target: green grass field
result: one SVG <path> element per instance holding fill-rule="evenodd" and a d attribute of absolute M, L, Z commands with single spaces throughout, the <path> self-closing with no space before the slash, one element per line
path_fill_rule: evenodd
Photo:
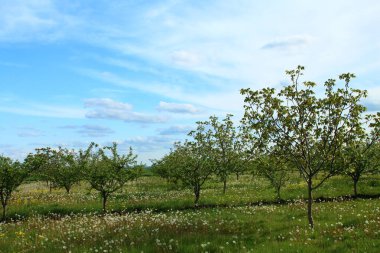
<path fill-rule="evenodd" d="M 286 203 L 275 203 L 275 194 L 265 180 L 244 175 L 239 181 L 231 176 L 226 194 L 222 195 L 222 183 L 215 179 L 207 183 L 202 191 L 199 208 L 194 208 L 192 191 L 183 189 L 177 189 L 159 178 L 151 176 L 142 178 L 129 184 L 111 198 L 108 206 L 109 214 L 101 215 L 101 200 L 97 193 L 84 184 L 76 186 L 69 195 L 62 190 L 54 190 L 51 194 L 43 182 L 33 182 L 22 185 L 13 197 L 8 210 L 8 222 L 0 224 L 0 252 L 380 252 L 380 200 L 377 196 L 380 192 L 380 177 L 363 178 L 358 187 L 359 193 L 374 197 L 370 199 L 343 199 L 338 196 L 347 196 L 353 192 L 350 179 L 339 177 L 332 178 L 314 193 L 314 198 L 323 197 L 329 200 L 314 204 L 315 230 L 309 229 L 306 217 L 306 206 L 303 200 L 307 194 L 305 184 L 297 178 L 282 190 L 282 196 Z"/>

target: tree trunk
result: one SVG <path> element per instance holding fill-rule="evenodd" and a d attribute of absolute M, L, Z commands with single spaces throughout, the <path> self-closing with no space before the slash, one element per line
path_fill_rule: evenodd
<path fill-rule="evenodd" d="M 238 173 L 237 171 L 236 176 L 237 182 L 239 179 L 239 171 Z"/>
<path fill-rule="evenodd" d="M 5 221 L 6 215 L 6 204 L 2 204 L 2 221 Z"/>
<path fill-rule="evenodd" d="M 358 194 L 357 191 L 357 185 L 359 180 L 355 178 L 354 180 L 353 178 L 354 186 L 354 197 L 356 198 Z"/>
<path fill-rule="evenodd" d="M 199 196 L 200 198 L 200 187 L 197 185 L 195 186 L 194 187 L 195 200 L 194 202 L 195 206 L 198 206 Z"/>
<path fill-rule="evenodd" d="M 70 187 L 65 186 L 66 193 L 69 194 L 70 192 Z"/>
<path fill-rule="evenodd" d="M 224 178 L 223 183 L 223 194 L 227 193 L 226 192 L 227 184 L 227 178 Z"/>
<path fill-rule="evenodd" d="M 106 213 L 106 204 L 108 196 L 106 193 L 102 193 L 102 207 L 103 213 Z"/>
<path fill-rule="evenodd" d="M 312 214 L 312 205 L 313 201 L 312 194 L 312 181 L 310 177 L 307 183 L 308 183 L 308 202 L 307 209 L 309 225 L 312 228 L 314 228 L 314 224 Z"/>
<path fill-rule="evenodd" d="M 276 186 L 277 200 L 278 201 L 282 200 L 281 199 L 280 191 L 281 187 L 279 185 L 277 188 Z"/>

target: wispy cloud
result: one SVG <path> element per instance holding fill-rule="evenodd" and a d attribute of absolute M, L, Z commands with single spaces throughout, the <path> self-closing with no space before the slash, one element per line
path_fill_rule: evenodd
<path fill-rule="evenodd" d="M 311 42 L 311 37 L 309 36 L 290 36 L 292 37 L 288 37 L 272 41 L 262 46 L 262 49 L 277 49 L 282 50 L 298 48 L 302 47 L 306 45 Z"/>
<path fill-rule="evenodd" d="M 167 136 L 136 136 L 134 137 L 126 139 L 124 142 L 120 143 L 125 146 L 126 145 L 131 146 L 139 152 L 152 152 L 164 149 L 168 149 L 172 147 L 172 146 L 175 141 L 176 140 Z"/>
<path fill-rule="evenodd" d="M 149 123 L 162 123 L 168 120 L 166 117 L 147 114 L 132 111 L 132 105 L 125 103 L 120 102 L 107 98 L 94 98 L 90 99 L 85 99 L 85 107 L 93 108 L 85 114 L 87 118 L 110 119 L 121 120 L 126 122 Z"/>
<path fill-rule="evenodd" d="M 0 45 L 7 49 L 0 62 L 8 70 L 1 78 L 0 112 L 7 122 L 19 115 L 28 116 L 28 122 L 45 130 L 40 142 L 69 144 L 73 142 L 64 136 L 48 133 L 42 124 L 48 125 L 54 121 L 54 125 L 73 124 L 79 142 L 91 135 L 96 135 L 103 132 L 107 137 L 122 140 L 126 138 L 145 151 L 144 156 L 162 153 L 171 141 L 181 137 L 182 126 L 207 117 L 211 114 L 222 115 L 229 111 L 239 117 L 243 112 L 243 98 L 238 91 L 245 86 L 257 89 L 268 86 L 280 86 L 286 77 L 283 72 L 300 64 L 306 66 L 306 78 L 320 83 L 343 72 L 352 71 L 359 77 L 352 84 L 359 88 L 375 87 L 379 80 L 380 63 L 377 56 L 380 49 L 380 33 L 375 32 L 380 21 L 380 1 L 366 0 L 344 0 L 334 1 L 322 0 L 317 2 L 293 0 L 285 1 L 263 1 L 237 0 L 233 2 L 224 0 L 190 1 L 167 0 L 157 1 L 97 1 L 96 5 L 88 1 L 22 0 L 3 0 L 0 6 Z M 86 118 L 117 120 L 138 124 L 123 124 L 112 122 L 113 135 L 108 129 L 91 129 L 84 127 L 85 121 L 100 122 Z M 380 93 L 376 89 L 369 92 L 369 97 L 365 102 L 371 110 L 378 110 Z M 74 97 L 55 99 L 66 83 L 60 80 L 75 81 L 75 86 L 67 85 L 67 91 Z M 17 138 L 18 130 L 5 130 L 14 136 L 0 140 L 13 143 L 12 138 L 19 141 L 19 147 L 24 146 L 28 138 Z M 59 71 L 49 72 L 47 78 L 34 69 L 37 65 L 40 70 L 47 66 L 67 73 L 67 77 Z M 166 101 L 161 112 L 153 105 L 147 109 L 146 98 L 151 102 Z M 97 99 L 87 101 L 87 107 L 83 108 L 83 98 L 104 97 L 113 99 Z M 6 95 L 7 91 L 25 97 L 16 99 Z M 133 95 L 133 106 L 122 101 Z M 158 126 L 146 124 L 158 122 L 166 122 Z M 25 61 L 30 64 L 26 68 L 21 64 Z M 60 82 L 46 82 L 55 78 Z M 163 139 L 153 137 L 154 132 Z M 167 123 L 164 115 L 170 115 Z M 143 93 L 144 99 L 139 98 Z"/>
<path fill-rule="evenodd" d="M 24 103 L 24 106 L 17 106 L 13 105 L 9 106 L 9 105 L 6 106 L 0 105 L 0 112 L 2 112 L 22 115 L 29 116 L 49 117 L 56 118 L 72 118 L 79 119 L 84 118 L 85 112 L 84 110 L 80 108 L 60 106 L 55 106 L 47 104 L 28 103 Z"/>
<path fill-rule="evenodd" d="M 57 6 L 55 2 L 50 0 L 33 0 L 29 1 L 11 0 L 4 0 L 0 7 L 0 28 L 0 41 L 9 42 L 23 42 L 32 40 L 49 41 L 53 41 L 64 38 L 65 39 L 68 33 L 80 23 L 79 19 L 73 15 L 71 15 L 60 10 L 64 6 Z"/>
<path fill-rule="evenodd" d="M 190 90 L 187 90 L 178 83 L 176 84 L 172 84 L 165 82 L 153 82 L 149 81 L 145 82 L 137 81 L 132 81 L 117 74 L 109 72 L 85 69 L 80 72 L 95 79 L 121 87 L 133 89 L 161 96 L 167 98 L 188 102 L 207 108 L 211 108 L 214 110 L 231 111 L 241 110 L 242 100 L 239 90 L 242 86 L 233 87 L 228 89 L 228 92 L 224 90 L 217 90 L 215 87 L 210 89 L 204 89 L 203 93 L 199 92 L 200 88 L 193 85 Z M 230 103 L 226 103 L 226 101 L 230 101 Z"/>
<path fill-rule="evenodd" d="M 164 129 L 159 129 L 159 134 L 162 135 L 184 135 L 190 132 L 193 128 L 192 126 L 184 125 L 175 125 Z"/>
<path fill-rule="evenodd" d="M 72 129 L 76 131 L 78 133 L 85 137 L 102 137 L 107 136 L 115 132 L 111 129 L 107 127 L 96 125 L 68 125 L 60 127 L 62 129 Z"/>
<path fill-rule="evenodd" d="M 368 96 L 364 101 L 364 105 L 368 108 L 366 109 L 370 112 L 380 111 L 380 87 L 373 87 L 368 89 Z"/>
<path fill-rule="evenodd" d="M 102 107 L 117 110 L 122 110 L 131 111 L 132 109 L 132 105 L 129 104 L 116 101 L 113 100 L 108 98 L 93 98 L 91 99 L 86 99 L 85 102 L 85 106 L 88 107 Z"/>
<path fill-rule="evenodd" d="M 22 131 L 20 131 L 16 134 L 20 137 L 38 137 L 42 135 L 42 131 L 39 130 L 35 128 L 31 127 L 24 127 L 19 129 Z"/>
<path fill-rule="evenodd" d="M 182 66 L 195 66 L 200 63 L 200 57 L 198 54 L 191 52 L 183 50 L 179 50 L 181 51 L 176 51 L 172 53 L 171 58 L 172 61 L 176 64 Z"/>
<path fill-rule="evenodd" d="M 160 111 L 163 111 L 175 113 L 179 113 L 194 114 L 199 112 L 200 110 L 195 107 L 194 105 L 190 104 L 172 103 L 171 103 L 160 101 L 159 106 L 156 108 Z"/>

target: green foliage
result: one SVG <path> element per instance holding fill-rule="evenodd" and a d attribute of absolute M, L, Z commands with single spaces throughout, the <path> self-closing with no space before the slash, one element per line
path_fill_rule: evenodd
<path fill-rule="evenodd" d="M 291 84 L 276 92 L 275 88 L 265 88 L 260 90 L 242 89 L 241 93 L 245 96 L 244 114 L 243 123 L 250 134 L 250 138 L 256 149 L 263 150 L 276 146 L 283 156 L 297 168 L 307 184 L 309 202 L 308 209 L 309 226 L 313 227 L 312 208 L 312 192 L 324 183 L 328 178 L 337 173 L 335 163 L 341 149 L 346 143 L 350 141 L 350 137 L 361 131 L 361 117 L 366 108 L 358 102 L 367 95 L 365 91 L 350 88 L 349 84 L 354 75 L 350 73 L 340 75 L 339 79 L 344 81 L 344 87 L 337 87 L 336 80 L 330 79 L 324 83 L 325 95 L 321 97 L 316 95 L 316 83 L 308 81 L 300 83 L 299 79 L 303 73 L 304 67 L 298 65 L 297 69 L 285 72 L 290 76 Z M 315 177 L 319 178 L 317 182 Z"/>
<path fill-rule="evenodd" d="M 216 166 L 212 151 L 213 143 L 211 130 L 206 127 L 208 127 L 206 122 L 197 122 L 197 126 L 196 130 L 192 131 L 188 134 L 193 140 L 187 140 L 183 143 L 178 142 L 174 144 L 174 149 L 167 155 L 158 161 L 154 161 L 153 167 L 155 172 L 169 181 L 176 183 L 180 180 L 183 186 L 193 189 L 194 195 L 194 202 L 196 206 L 198 203 L 202 186 L 215 170 L 215 166 Z"/>
<path fill-rule="evenodd" d="M 27 170 L 23 167 L 21 163 L 12 161 L 9 157 L 0 156 L 0 198 L 3 211 L 2 214 L 2 220 L 5 220 L 6 214 L 6 210 L 7 206 L 12 194 L 17 187 L 21 184 L 27 175 Z"/>
<path fill-rule="evenodd" d="M 245 157 L 243 143 L 241 139 L 241 134 L 237 132 L 237 130 L 233 123 L 231 114 L 227 114 L 225 118 L 221 121 L 215 116 L 211 116 L 208 121 L 202 122 L 211 132 L 210 137 L 210 141 L 212 145 L 211 150 L 212 154 L 211 155 L 215 163 L 216 167 L 215 173 L 219 176 L 224 185 L 223 189 L 223 193 L 226 193 L 227 181 L 228 176 L 232 173 L 243 173 L 245 169 Z"/>
<path fill-rule="evenodd" d="M 363 120 L 357 131 L 350 136 L 349 141 L 341 150 L 337 166 L 341 166 L 343 168 L 342 173 L 347 175 L 352 179 L 354 188 L 354 196 L 358 196 L 357 185 L 362 175 L 376 173 L 380 167 L 380 145 L 379 141 L 380 135 L 380 113 L 376 114 L 367 114 Z"/>
<path fill-rule="evenodd" d="M 267 155 L 262 155 L 255 158 L 252 162 L 253 169 L 253 173 L 263 177 L 267 179 L 275 190 L 277 196 L 277 200 L 281 200 L 281 190 L 286 184 L 289 180 L 291 174 L 293 174 L 293 170 L 289 162 L 282 157 L 278 156 L 274 153 L 271 153 Z"/>
<path fill-rule="evenodd" d="M 177 186 L 181 178 L 181 172 L 180 167 L 183 161 L 180 159 L 184 158 L 179 154 L 179 151 L 173 150 L 169 154 L 167 154 L 159 160 L 153 160 L 152 163 L 152 170 L 154 174 L 159 176 L 165 179 L 169 182 L 175 184 L 173 185 Z"/>
<path fill-rule="evenodd" d="M 112 146 L 100 148 L 96 144 L 92 143 L 86 151 L 90 154 L 86 166 L 85 177 L 91 186 L 91 188 L 96 190 L 100 193 L 103 200 L 103 211 L 106 212 L 106 204 L 107 200 L 110 195 L 123 187 L 127 181 L 134 179 L 136 176 L 135 169 L 137 156 L 133 154 L 131 147 L 127 155 L 119 155 L 117 149 L 117 145 L 115 142 Z M 98 150 L 92 151 L 93 147 Z"/>
<path fill-rule="evenodd" d="M 83 171 L 86 160 L 86 154 L 81 151 L 77 152 L 59 147 L 55 149 L 49 147 L 37 149 L 35 154 L 29 154 L 25 161 L 25 165 L 31 169 L 39 177 L 36 177 L 49 183 L 50 189 L 54 187 L 57 188 L 64 188 L 68 194 L 69 193 L 73 185 L 83 179 Z"/>

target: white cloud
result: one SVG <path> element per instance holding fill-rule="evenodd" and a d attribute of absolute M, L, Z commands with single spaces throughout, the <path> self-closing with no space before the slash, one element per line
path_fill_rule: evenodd
<path fill-rule="evenodd" d="M 316 2 L 296 0 L 270 2 L 262 1 L 238 0 L 234 2 L 223 0 L 200 1 L 196 3 L 187 1 L 162 1 L 158 4 L 110 1 L 100 1 L 95 6 L 87 3 L 43 0 L 4 0 L 0 6 L 0 43 L 33 42 L 58 42 L 70 40 L 81 45 L 79 56 L 88 53 L 85 45 L 91 45 L 90 51 L 99 50 L 105 60 L 100 64 L 90 64 L 104 67 L 81 73 L 122 88 L 127 91 L 136 90 L 160 96 L 160 100 L 174 101 L 207 110 L 207 113 L 230 112 L 237 114 L 242 112 L 243 97 L 239 93 L 239 89 L 245 87 L 259 88 L 280 85 L 285 79 L 284 70 L 293 68 L 300 64 L 306 66 L 306 80 L 314 80 L 320 83 L 342 72 L 355 72 L 359 78 L 352 83 L 363 84 L 362 89 L 378 83 L 380 66 L 377 55 L 380 49 L 380 34 L 377 25 L 380 21 L 380 2 L 369 0 L 359 2 L 354 0 L 320 1 Z M 87 117 L 123 120 L 129 122 L 162 122 L 165 118 L 155 115 L 135 112 L 130 104 L 107 100 L 88 101 L 91 105 L 85 110 L 73 107 L 26 103 L 18 101 L 12 104 L 0 99 L 0 111 L 25 115 L 83 119 L 87 112 Z M 374 110 L 379 107 L 380 94 L 376 87 L 370 91 L 366 103 Z M 197 119 L 206 116 L 201 113 L 176 113 L 175 119 L 192 118 Z M 214 84 L 199 81 L 193 77 L 206 76 L 214 78 Z M 134 71 L 132 75 L 122 75 L 115 66 Z M 16 63 L 4 61 L 0 65 L 9 67 Z M 118 61 L 107 56 L 111 52 L 118 56 Z M 174 76 L 168 69 L 183 71 Z M 139 142 L 155 142 L 148 138 Z M 143 78 L 147 75 L 152 75 L 148 81 Z M 142 77 L 131 80 L 131 76 Z M 171 78 L 164 79 L 165 74 Z M 181 79 L 189 80 L 183 83 Z"/>
<path fill-rule="evenodd" d="M 22 107 L 18 106 L 20 107 L 5 105 L 7 106 L 0 105 L 0 112 L 2 112 L 22 115 L 29 116 L 49 117 L 56 118 L 74 118 L 79 119 L 84 118 L 85 112 L 83 109 L 71 107 L 57 106 L 53 106 L 48 104 L 26 103 Z"/>
<path fill-rule="evenodd" d="M 173 144 L 176 140 L 167 136 L 134 136 L 136 137 L 129 138 L 122 142 L 121 145 L 126 146 L 131 146 L 138 152 L 142 152 L 144 153 L 149 152 L 153 152 L 158 151 L 164 149 L 169 149 Z"/>
<path fill-rule="evenodd" d="M 31 0 L 27 1 L 17 0 L 4 0 L 0 6 L 0 41 L 9 42 L 21 42 L 33 40 L 48 41 L 55 41 L 59 39 L 65 39 L 70 31 L 79 25 L 80 19 L 69 14 L 65 13 L 61 10 L 63 6 L 56 6 L 56 3 L 50 0 Z"/>
<path fill-rule="evenodd" d="M 369 112 L 380 111 L 380 87 L 373 87 L 368 89 L 368 96 L 365 100 L 364 98 L 364 104 Z"/>
<path fill-rule="evenodd" d="M 245 87 L 261 88 L 268 85 L 277 86 L 285 79 L 284 70 L 293 68 L 300 64 L 307 66 L 307 79 L 322 81 L 342 72 L 354 71 L 366 61 L 367 56 L 380 50 L 380 45 L 373 41 L 379 41 L 379 34 L 373 33 L 375 20 L 380 22 L 380 17 L 376 14 L 380 9 L 380 4 L 367 1 L 359 4 L 354 1 L 347 1 L 312 3 L 293 0 L 289 2 L 272 3 L 268 2 L 262 3 L 242 0 L 232 4 L 227 1 L 213 1 L 194 6 L 181 2 L 173 5 L 169 4 L 157 12 L 156 7 L 148 8 L 147 13 L 153 12 L 148 23 L 135 20 L 134 32 L 139 29 L 137 41 L 129 40 L 130 31 L 124 33 L 119 25 L 108 24 L 102 27 L 111 33 L 100 39 L 102 45 L 126 55 L 133 55 L 143 60 L 160 66 L 173 67 L 179 66 L 195 75 L 209 75 L 221 78 L 220 87 L 209 91 L 189 89 L 176 80 L 171 83 L 157 81 L 157 83 L 132 82 L 127 79 L 111 73 L 96 77 L 114 84 L 146 91 L 181 101 L 214 109 L 238 111 L 241 107 L 243 98 L 239 94 L 239 89 Z M 231 80 L 229 87 L 225 87 L 224 79 Z M 297 6 L 297 16 L 292 11 L 294 6 Z M 119 40 L 112 40 L 115 31 Z M 340 11 L 339 18 L 335 18 L 338 10 Z M 194 82 L 193 87 L 197 87 L 200 83 Z M 261 50 L 271 48 L 277 50 Z M 360 7 L 360 14 L 356 11 Z"/>
<path fill-rule="evenodd" d="M 60 127 L 62 129 L 72 129 L 76 130 L 76 132 L 86 137 L 102 137 L 107 136 L 115 132 L 111 129 L 107 127 L 96 125 L 68 125 Z"/>
<path fill-rule="evenodd" d="M 200 56 L 195 53 L 183 50 L 179 50 L 181 51 L 176 51 L 172 53 L 171 58 L 174 63 L 180 66 L 196 66 L 200 61 Z"/>
<path fill-rule="evenodd" d="M 193 128 L 192 126 L 184 125 L 175 125 L 164 129 L 159 129 L 159 134 L 162 135 L 185 135 L 190 132 Z"/>
<path fill-rule="evenodd" d="M 86 113 L 86 117 L 88 118 L 111 119 L 122 120 L 126 122 L 151 123 L 161 123 L 166 121 L 167 119 L 166 117 L 147 114 L 132 111 L 132 106 L 129 104 L 115 101 L 111 99 L 105 98 L 94 98 L 90 99 L 85 99 L 85 107 L 94 108 Z"/>
<path fill-rule="evenodd" d="M 165 111 L 174 113 L 178 113 L 193 114 L 197 113 L 200 111 L 194 105 L 190 104 L 171 103 L 160 101 L 159 106 L 156 108 L 160 111 Z"/>
<path fill-rule="evenodd" d="M 298 49 L 301 47 L 305 46 L 311 42 L 311 36 L 299 35 L 297 36 L 293 36 L 279 39 L 269 42 L 262 46 L 262 49 L 268 49 L 266 50 L 273 49 L 283 50 L 292 49 Z"/>
<path fill-rule="evenodd" d="M 33 150 L 29 149 L 28 149 L 24 147 L 18 147 L 14 145 L 4 144 L 0 144 L 1 151 L 0 155 L 4 155 L 16 160 L 23 161 L 23 160 L 27 155 L 29 153 Z"/>
<path fill-rule="evenodd" d="M 131 105 L 127 103 L 118 102 L 108 98 L 93 98 L 91 99 L 86 99 L 85 102 L 85 107 L 103 107 L 111 109 L 120 110 L 124 110 L 128 111 L 132 110 L 132 105 Z"/>
<path fill-rule="evenodd" d="M 189 102 L 207 108 L 211 108 L 217 115 L 218 112 L 239 113 L 242 109 L 243 99 L 239 92 L 241 88 L 246 86 L 238 86 L 229 88 L 228 91 L 222 90 L 216 90 L 206 91 L 199 93 L 199 89 L 197 89 L 190 91 L 185 90 L 180 84 L 174 85 L 163 83 L 156 83 L 146 82 L 146 83 L 135 81 L 133 82 L 113 73 L 93 70 L 81 70 L 80 72 L 93 78 L 121 87 L 130 88 L 176 100 L 180 100 L 185 102 Z"/>

